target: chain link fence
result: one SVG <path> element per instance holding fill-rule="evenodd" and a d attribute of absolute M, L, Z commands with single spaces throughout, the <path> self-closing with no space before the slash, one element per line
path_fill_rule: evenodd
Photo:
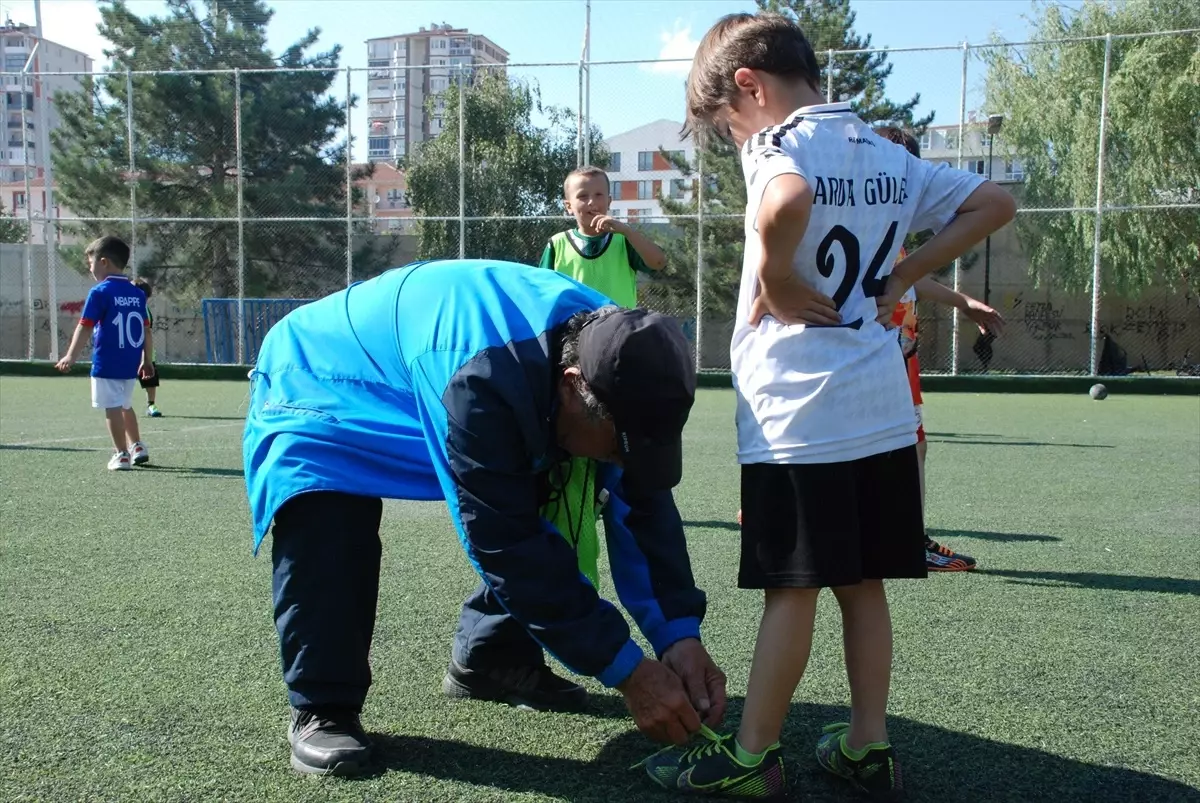
<path fill-rule="evenodd" d="M 599 164 L 610 176 L 613 216 L 655 242 L 669 256 L 666 270 L 639 275 L 639 304 L 678 316 L 693 342 L 700 370 L 726 370 L 742 263 L 744 196 L 736 155 L 698 150 L 680 134 L 687 60 L 488 65 L 435 58 L 420 66 L 373 48 L 368 69 L 335 69 L 2 74 L 9 148 L 24 142 L 19 133 L 42 127 L 14 92 L 43 80 L 79 97 L 93 117 L 53 133 L 57 169 L 45 170 L 46 144 L 19 147 L 22 161 L 1 166 L 0 196 L 12 221 L 25 224 L 18 242 L 0 243 L 0 358 L 55 359 L 65 351 L 91 281 L 81 251 L 99 233 L 118 233 L 134 246 L 130 274 L 151 280 L 157 359 L 161 362 L 251 364 L 264 332 L 290 309 L 417 258 L 487 257 L 536 265 L 549 237 L 574 225 L 562 206 L 562 179 L 579 163 Z M 1138 76 L 1123 68 L 1136 44 L 1156 37 L 1200 46 L 1197 30 L 1079 40 L 820 53 L 829 93 L 862 56 L 886 52 L 895 74 L 918 74 L 943 95 L 958 94 L 958 109 L 943 109 L 921 138 L 922 156 L 990 176 L 1010 189 L 1019 202 L 1018 220 L 936 275 L 938 280 L 998 309 L 1008 322 L 1001 338 L 985 337 L 962 310 L 919 303 L 920 357 L 925 372 L 1041 374 L 1188 373 L 1200 364 L 1197 241 L 1200 237 L 1200 154 L 1179 168 L 1180 186 L 1145 186 L 1128 154 L 1158 147 L 1127 97 Z M 1020 91 L 1019 74 L 1051 54 L 1097 65 L 1083 85 L 1059 88 L 1077 97 L 1073 120 L 1034 120 L 1006 108 L 1006 92 Z M 979 109 L 1005 112 L 998 124 Z"/>

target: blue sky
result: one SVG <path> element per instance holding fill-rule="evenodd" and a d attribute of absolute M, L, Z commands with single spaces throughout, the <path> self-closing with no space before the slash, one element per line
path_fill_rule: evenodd
<path fill-rule="evenodd" d="M 366 67 L 366 38 L 410 32 L 435 22 L 467 27 L 487 36 L 510 52 L 513 63 L 578 62 L 583 40 L 585 3 L 578 0 L 270 0 L 276 14 L 270 28 L 270 45 L 278 52 L 313 26 L 321 29 L 320 46 L 343 45 L 343 66 Z M 984 42 L 994 33 L 1013 41 L 1027 38 L 1031 0 L 853 0 L 858 33 L 871 34 L 873 46 L 914 47 Z M 628 60 L 666 57 L 689 58 L 704 30 L 723 14 L 755 7 L 745 0 L 592 0 L 591 47 L 593 60 Z M 607 136 L 659 119 L 682 120 L 686 61 L 673 64 L 595 66 L 591 78 L 591 117 Z M 902 100 L 921 93 L 919 112 L 936 111 L 935 125 L 958 122 L 962 52 L 893 53 L 894 72 L 887 85 L 889 97 Z M 105 41 L 95 32 L 100 13 L 92 0 L 42 0 L 43 23 L 46 37 L 91 54 L 101 66 Z M 512 69 L 512 74 L 526 76 L 540 84 L 544 102 L 575 108 L 578 102 L 577 67 L 534 67 Z M 33 22 L 33 0 L 0 0 L 0 17 L 9 16 L 19 22 Z M 977 59 L 968 68 L 968 109 L 978 106 L 983 70 Z M 164 8 L 158 0 L 130 0 L 138 13 L 152 13 Z M 365 142 L 364 112 L 357 111 L 354 127 L 358 145 Z M 353 91 L 365 99 L 366 74 L 355 74 Z M 345 96 L 340 81 L 336 93 Z"/>

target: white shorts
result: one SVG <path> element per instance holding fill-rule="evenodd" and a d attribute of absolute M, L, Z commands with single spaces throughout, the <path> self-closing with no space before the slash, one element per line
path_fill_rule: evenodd
<path fill-rule="evenodd" d="M 136 379 L 117 379 L 98 377 L 91 377 L 92 403 L 92 408 L 108 409 L 115 408 L 132 409 L 132 401 L 137 381 Z"/>

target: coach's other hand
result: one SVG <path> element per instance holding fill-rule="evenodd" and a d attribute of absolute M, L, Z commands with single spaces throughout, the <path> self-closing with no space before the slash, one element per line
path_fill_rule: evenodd
<path fill-rule="evenodd" d="M 725 675 L 716 665 L 701 642 L 693 637 L 677 641 L 662 654 L 662 663 L 677 674 L 681 680 L 694 708 L 703 718 L 704 724 L 712 728 L 718 727 L 723 719 L 727 703 Z"/>
<path fill-rule="evenodd" d="M 638 728 L 651 739 L 661 743 L 685 744 L 691 735 L 700 729 L 701 721 L 689 700 L 680 677 L 673 671 L 658 661 L 644 658 L 629 677 L 616 688 L 622 693 Z"/>

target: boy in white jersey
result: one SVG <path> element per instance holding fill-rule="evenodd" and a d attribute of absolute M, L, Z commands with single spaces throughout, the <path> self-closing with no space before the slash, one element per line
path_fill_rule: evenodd
<path fill-rule="evenodd" d="M 850 722 L 829 725 L 817 746 L 820 765 L 871 793 L 889 797 L 901 790 L 900 772 L 885 729 L 893 641 L 883 579 L 926 577 L 914 413 L 903 356 L 888 325 L 897 301 L 916 280 L 952 260 L 1011 219 L 1016 210 L 1011 195 L 976 175 L 920 160 L 878 136 L 843 103 L 825 104 L 815 53 L 794 21 L 775 14 L 732 14 L 712 26 L 698 47 L 688 79 L 688 127 L 699 136 L 712 131 L 740 147 L 748 194 L 745 259 L 731 352 L 736 391 L 743 520 L 739 587 L 765 590 L 765 600 L 740 729 L 690 748 L 669 748 L 646 760 L 647 771 L 659 785 L 683 791 L 754 797 L 778 796 L 786 789 L 779 739 L 790 702 L 807 663 L 819 590 L 830 586 L 841 608 L 852 707 Z M 927 243 L 894 265 L 906 233 L 929 228 L 939 232 Z"/>

